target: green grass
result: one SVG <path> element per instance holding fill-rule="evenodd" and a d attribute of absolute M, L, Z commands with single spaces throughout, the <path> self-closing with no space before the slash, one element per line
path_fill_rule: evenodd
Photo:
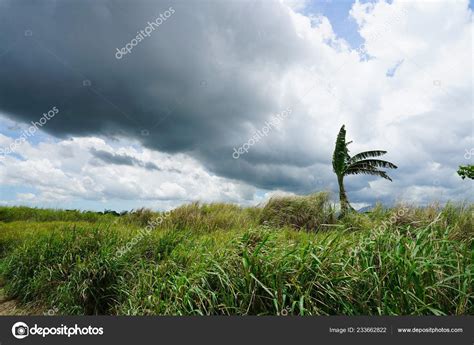
<path fill-rule="evenodd" d="M 89 222 L 108 221 L 114 219 L 114 216 L 109 214 L 103 214 L 96 212 L 87 211 L 83 212 L 76 210 L 41 209 L 20 206 L 16 207 L 10 207 L 0 206 L 0 221 L 4 222 L 23 221 L 39 222 L 52 221 L 85 221 Z"/>
<path fill-rule="evenodd" d="M 452 205 L 421 208 L 402 206 L 392 209 L 378 207 L 368 214 L 353 214 L 337 221 L 325 195 L 313 195 L 308 197 L 275 199 L 263 208 L 244 208 L 223 204 L 193 204 L 181 207 L 166 215 L 141 210 L 119 217 L 102 215 L 93 221 L 83 219 L 80 212 L 75 220 L 61 211 L 50 211 L 46 221 L 33 221 L 43 210 L 29 209 L 27 220 L 19 221 L 17 216 L 0 223 L 0 271 L 6 295 L 25 303 L 35 303 L 63 314 L 162 315 L 278 315 L 284 313 L 296 315 L 474 315 L 474 232 L 472 224 L 474 205 Z M 143 234 L 144 224 L 161 216 L 162 222 L 148 234 Z M 121 256 L 116 253 L 128 243 L 134 243 Z M 2 215 L 18 211 L 4 209 Z"/>

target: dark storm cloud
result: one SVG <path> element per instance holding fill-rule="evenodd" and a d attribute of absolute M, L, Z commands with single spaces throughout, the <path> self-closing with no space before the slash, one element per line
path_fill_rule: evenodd
<path fill-rule="evenodd" d="M 120 136 L 138 139 L 146 147 L 172 153 L 185 152 L 197 158 L 208 168 L 219 175 L 245 181 L 263 188 L 307 189 L 306 168 L 317 162 L 316 155 L 306 150 L 295 154 L 283 146 L 264 152 L 256 148 L 237 163 L 231 157 L 233 147 L 240 145 L 251 136 L 247 124 L 263 125 L 266 119 L 290 105 L 276 103 L 272 92 L 274 77 L 283 74 L 305 47 L 294 31 L 286 29 L 284 23 L 289 21 L 288 12 L 277 2 L 204 1 L 194 2 L 158 1 L 71 1 L 21 2 L 0 0 L 0 36 L 3 41 L 0 74 L 0 111 L 17 120 L 28 122 L 36 120 L 54 105 L 60 109 L 60 114 L 43 129 L 58 137 L 89 135 Z M 119 60 L 115 56 L 118 48 L 122 48 L 152 21 L 171 7 L 175 10 L 171 16 Z M 126 165 L 126 157 L 109 157 L 111 161 L 123 160 Z M 294 171 L 293 165 L 302 168 Z"/>
<path fill-rule="evenodd" d="M 144 168 L 148 170 L 153 170 L 162 171 L 155 163 L 151 162 L 144 162 L 134 157 L 123 154 L 116 154 L 108 152 L 103 150 L 98 150 L 93 148 L 89 151 L 94 157 L 105 163 L 110 164 L 122 165 L 135 166 L 139 166 Z"/>

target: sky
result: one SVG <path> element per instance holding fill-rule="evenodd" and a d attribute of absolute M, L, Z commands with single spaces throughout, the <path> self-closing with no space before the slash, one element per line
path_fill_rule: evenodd
<path fill-rule="evenodd" d="M 335 139 L 340 127 L 345 123 L 351 154 L 372 149 L 388 150 L 385 158 L 399 167 L 388 172 L 393 182 L 369 176 L 349 176 L 344 180 L 349 199 L 356 208 L 380 202 L 389 205 L 400 202 L 424 205 L 436 202 L 473 202 L 473 181 L 463 180 L 455 173 L 460 164 L 473 164 L 474 146 L 472 45 L 473 41 L 472 3 L 465 1 L 347 1 L 325 0 L 153 1 L 60 0 L 30 1 L 0 0 L 0 205 L 24 205 L 40 207 L 129 210 L 135 208 L 168 209 L 194 201 L 257 205 L 277 194 L 306 194 L 327 190 L 337 199 L 337 182 L 331 163 Z"/>

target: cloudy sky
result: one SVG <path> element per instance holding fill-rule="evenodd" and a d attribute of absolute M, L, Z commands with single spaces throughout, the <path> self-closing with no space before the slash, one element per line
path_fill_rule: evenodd
<path fill-rule="evenodd" d="M 341 1 L 333 0 L 301 1 L 239 0 L 227 1 L 89 0 L 52 0 L 36 1 L 0 0 L 0 204 L 101 210 L 105 208 L 121 210 L 145 206 L 161 210 L 194 200 L 232 202 L 244 205 L 258 204 L 275 193 L 305 194 L 320 190 L 338 191 L 331 161 L 335 138 L 342 124 L 346 125 L 352 153 L 369 149 L 388 150 L 386 158 L 400 167 L 389 173 L 394 182 L 366 176 L 350 176 L 345 180 L 349 198 L 356 206 L 403 201 L 418 203 L 473 200 L 473 184 L 456 176 L 457 166 L 474 161 L 473 125 L 472 6 L 468 1 Z"/>

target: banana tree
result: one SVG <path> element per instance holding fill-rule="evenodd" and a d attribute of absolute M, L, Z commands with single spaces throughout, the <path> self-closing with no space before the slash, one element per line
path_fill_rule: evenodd
<path fill-rule="evenodd" d="M 377 150 L 367 151 L 359 153 L 351 157 L 349 154 L 348 146 L 352 141 L 346 143 L 346 132 L 344 124 L 340 130 L 336 140 L 332 163 L 333 165 L 333 170 L 337 176 L 338 185 L 341 210 L 341 214 L 344 215 L 349 210 L 353 210 L 348 200 L 344 186 L 344 177 L 348 175 L 353 175 L 364 174 L 378 176 L 386 179 L 392 181 L 385 171 L 378 169 L 381 168 L 388 168 L 395 169 L 398 167 L 391 162 L 373 158 L 381 156 L 387 153 L 387 151 Z"/>

